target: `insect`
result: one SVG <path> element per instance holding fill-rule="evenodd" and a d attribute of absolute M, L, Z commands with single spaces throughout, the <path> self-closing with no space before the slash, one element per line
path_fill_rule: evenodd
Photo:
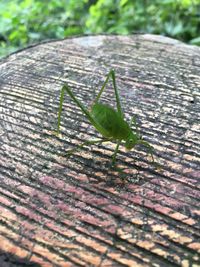
<path fill-rule="evenodd" d="M 128 151 L 135 147 L 137 145 L 141 145 L 145 146 L 152 157 L 153 163 L 154 161 L 153 155 L 152 153 L 153 147 L 146 141 L 140 136 L 136 122 L 135 116 L 131 118 L 130 126 L 126 121 L 122 110 L 118 90 L 116 85 L 115 70 L 110 70 L 96 98 L 91 105 L 90 109 L 87 109 L 75 96 L 67 84 L 64 84 L 61 90 L 59 108 L 58 115 L 57 132 L 59 135 L 61 120 L 61 116 L 64 98 L 65 92 L 69 95 L 73 101 L 82 111 L 89 121 L 103 137 L 98 139 L 92 140 L 88 140 L 75 148 L 67 151 L 67 154 L 70 155 L 76 151 L 82 148 L 87 145 L 98 144 L 110 141 L 116 143 L 116 147 L 112 156 L 112 165 L 116 165 L 116 156 L 119 150 L 119 145 L 124 145 Z M 110 78 L 112 79 L 116 101 L 117 107 L 117 111 L 108 105 L 100 103 L 99 100 Z M 135 131 L 131 129 L 134 124 Z"/>

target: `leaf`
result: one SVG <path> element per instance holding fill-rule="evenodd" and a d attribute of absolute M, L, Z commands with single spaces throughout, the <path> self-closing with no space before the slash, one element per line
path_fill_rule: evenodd
<path fill-rule="evenodd" d="M 190 44 L 195 45 L 200 45 L 200 37 L 196 37 L 198 38 L 195 38 L 191 40 L 190 39 Z"/>

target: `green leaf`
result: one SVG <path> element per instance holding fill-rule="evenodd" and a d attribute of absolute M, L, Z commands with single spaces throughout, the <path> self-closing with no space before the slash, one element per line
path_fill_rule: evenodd
<path fill-rule="evenodd" d="M 196 37 L 198 38 L 195 38 L 191 40 L 190 39 L 190 44 L 195 45 L 200 45 L 200 37 Z"/>

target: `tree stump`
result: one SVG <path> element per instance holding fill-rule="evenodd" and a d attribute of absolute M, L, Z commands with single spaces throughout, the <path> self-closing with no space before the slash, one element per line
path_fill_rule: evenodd
<path fill-rule="evenodd" d="M 121 266 L 200 266 L 200 225 L 199 221 L 200 177 L 200 48 L 184 44 L 178 41 L 163 37 L 148 34 L 129 36 L 88 36 L 48 42 L 36 45 L 15 53 L 0 61 L 0 189 L 0 258 L 1 266 Z M 115 147 L 115 143 L 106 143 L 101 145 L 87 146 L 69 158 L 65 155 L 67 150 L 75 147 L 82 142 L 100 136 L 67 94 L 64 102 L 61 125 L 61 135 L 55 136 L 60 93 L 63 84 L 67 83 L 80 101 L 88 107 L 99 91 L 110 68 L 116 71 L 116 80 L 124 113 L 127 121 L 135 114 L 142 135 L 154 148 L 154 155 L 161 168 L 157 168 L 153 165 L 144 148 L 139 146 L 127 153 L 122 146 L 117 158 L 117 170 L 110 167 L 111 156 Z M 113 89 L 110 81 L 101 99 L 104 102 L 116 107 Z"/>

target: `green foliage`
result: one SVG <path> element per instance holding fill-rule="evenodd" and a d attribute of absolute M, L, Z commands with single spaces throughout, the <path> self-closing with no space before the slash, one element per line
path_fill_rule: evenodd
<path fill-rule="evenodd" d="M 200 36 L 200 1 L 182 0 L 153 0 L 155 1 L 141 0 L 136 1 L 128 0 L 100 0 L 90 8 L 90 16 L 86 23 L 87 27 L 93 32 L 104 32 L 124 34 L 135 32 L 146 32 L 160 34 L 170 36 L 185 41 L 189 41 Z"/>
<path fill-rule="evenodd" d="M 45 39 L 60 38 L 70 35 L 83 33 L 84 18 L 87 14 L 86 7 L 88 10 L 87 0 L 72 1 L 68 0 L 53 0 L 49 1 L 35 0 L 3 0 L 0 4 L 0 43 L 3 48 L 8 48 L 8 52 L 12 51 L 19 47 L 23 47 L 30 43 L 37 42 Z"/>
<path fill-rule="evenodd" d="M 30 43 L 37 42 L 45 39 L 62 38 L 68 36 L 86 33 L 107 33 L 130 34 L 136 32 L 145 32 L 165 35 L 194 44 L 200 45 L 200 0 L 105 0 L 8 0 L 1 0 L 0 5 L 0 56 L 11 52 Z"/>

